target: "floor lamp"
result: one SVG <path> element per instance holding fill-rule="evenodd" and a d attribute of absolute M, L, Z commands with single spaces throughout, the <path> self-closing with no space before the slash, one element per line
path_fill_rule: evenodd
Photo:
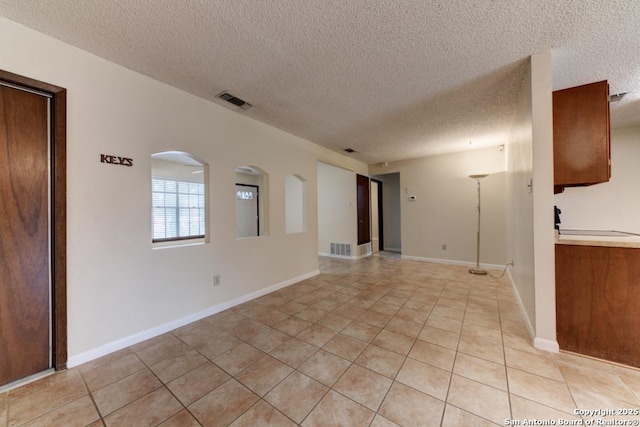
<path fill-rule="evenodd" d="M 468 273 L 479 275 L 486 275 L 487 271 L 480 268 L 480 236 L 481 214 L 481 186 L 480 181 L 484 178 L 490 174 L 477 174 L 475 175 L 469 175 L 469 178 L 476 180 L 477 184 L 478 203 L 477 208 L 478 212 L 477 235 L 476 267 L 474 268 L 470 268 Z"/>

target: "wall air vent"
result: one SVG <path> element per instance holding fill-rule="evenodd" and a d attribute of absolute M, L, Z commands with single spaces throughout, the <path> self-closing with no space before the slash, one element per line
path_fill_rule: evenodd
<path fill-rule="evenodd" d="M 249 103 L 239 98 L 234 96 L 226 91 L 224 91 L 215 96 L 221 99 L 226 101 L 242 109 L 246 110 L 252 107 L 252 104 Z"/>
<path fill-rule="evenodd" d="M 614 94 L 609 96 L 609 103 L 621 101 L 627 94 L 629 92 L 621 92 L 623 93 Z"/>
<path fill-rule="evenodd" d="M 347 257 L 351 257 L 351 244 L 339 243 L 330 243 L 330 255 L 334 255 Z"/>
<path fill-rule="evenodd" d="M 360 257 L 364 257 L 368 256 L 372 254 L 372 246 L 371 242 L 369 242 L 358 246 L 358 252 L 359 250 L 358 256 Z"/>

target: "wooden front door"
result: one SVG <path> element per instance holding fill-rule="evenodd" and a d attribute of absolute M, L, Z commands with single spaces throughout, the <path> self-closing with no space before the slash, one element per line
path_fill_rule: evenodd
<path fill-rule="evenodd" d="M 357 213 L 358 225 L 357 229 L 358 235 L 358 245 L 362 245 L 371 241 L 370 234 L 370 187 L 369 178 L 361 175 L 357 175 Z"/>
<path fill-rule="evenodd" d="M 52 332 L 51 309 L 50 217 L 49 116 L 49 97 L 10 87 L 0 85 L 0 362 L 0 385 L 8 383 L 45 370 L 52 366 Z"/>

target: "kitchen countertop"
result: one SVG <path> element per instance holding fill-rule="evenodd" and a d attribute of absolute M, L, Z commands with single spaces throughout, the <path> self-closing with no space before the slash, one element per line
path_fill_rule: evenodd
<path fill-rule="evenodd" d="M 640 248 L 640 235 L 636 234 L 617 231 L 608 231 L 598 230 L 594 231 L 586 230 L 561 230 L 559 235 L 556 230 L 555 244 L 590 246 L 613 247 L 636 248 Z"/>

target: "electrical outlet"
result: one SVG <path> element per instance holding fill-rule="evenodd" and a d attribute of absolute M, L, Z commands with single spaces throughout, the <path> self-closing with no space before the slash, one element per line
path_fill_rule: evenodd
<path fill-rule="evenodd" d="M 213 286 L 219 286 L 220 284 L 220 276 L 219 274 L 215 274 L 213 278 Z"/>
<path fill-rule="evenodd" d="M 442 250 L 447 250 L 447 244 L 442 244 Z"/>
<path fill-rule="evenodd" d="M 513 258 L 508 265 L 515 266 Z"/>

